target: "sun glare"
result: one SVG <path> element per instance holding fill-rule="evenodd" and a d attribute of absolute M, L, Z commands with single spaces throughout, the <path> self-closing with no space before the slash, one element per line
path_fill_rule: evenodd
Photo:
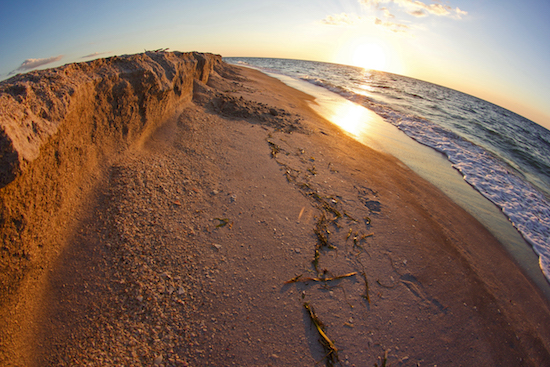
<path fill-rule="evenodd" d="M 383 70 L 386 65 L 386 55 L 384 49 L 380 45 L 373 43 L 368 43 L 359 45 L 355 49 L 352 58 L 352 65 L 368 69 Z"/>
<path fill-rule="evenodd" d="M 333 112 L 330 116 L 331 121 L 349 133 L 356 137 L 360 137 L 362 134 L 366 134 L 366 132 L 369 128 L 370 124 L 369 123 L 372 119 L 372 113 L 368 110 L 361 106 L 353 103 L 349 103 L 345 102 L 333 108 Z"/>

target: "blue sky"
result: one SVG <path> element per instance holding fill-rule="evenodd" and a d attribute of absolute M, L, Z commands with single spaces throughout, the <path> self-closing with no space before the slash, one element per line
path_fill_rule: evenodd
<path fill-rule="evenodd" d="M 2 4 L 0 14 L 0 79 L 5 79 L 15 73 L 115 55 L 135 53 L 167 47 L 171 50 L 213 52 L 228 56 L 251 56 L 292 58 L 362 65 L 417 78 L 460 90 L 501 105 L 550 129 L 550 1 L 546 0 L 342 0 L 332 1 L 310 0 L 238 0 L 229 2 L 214 0 L 182 1 L 168 0 L 50 1 L 32 1 L 20 0 Z"/>

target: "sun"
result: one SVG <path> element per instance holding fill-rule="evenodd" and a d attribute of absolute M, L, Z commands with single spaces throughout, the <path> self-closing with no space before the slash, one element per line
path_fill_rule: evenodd
<path fill-rule="evenodd" d="M 386 67 L 386 54 L 383 48 L 379 45 L 375 43 L 363 43 L 365 44 L 358 45 L 355 49 L 352 56 L 352 64 L 355 66 L 361 67 L 365 69 L 369 69 L 382 70 Z"/>

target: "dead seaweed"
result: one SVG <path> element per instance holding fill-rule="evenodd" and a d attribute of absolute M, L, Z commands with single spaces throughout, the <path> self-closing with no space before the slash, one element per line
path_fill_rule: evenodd
<path fill-rule="evenodd" d="M 335 215 L 337 219 L 342 218 L 342 214 L 335 208 L 330 205 L 325 201 L 322 203 L 324 210 L 331 213 Z"/>
<path fill-rule="evenodd" d="M 359 243 L 365 241 L 366 239 L 366 238 L 374 236 L 374 233 L 364 234 L 359 235 L 359 233 L 355 233 L 354 240 L 354 245 L 359 246 Z"/>
<path fill-rule="evenodd" d="M 215 218 L 213 219 L 220 222 L 216 225 L 216 228 L 219 228 L 224 227 L 229 224 L 229 228 L 232 228 L 232 224 L 228 218 Z"/>
<path fill-rule="evenodd" d="M 366 274 L 364 270 L 361 273 L 362 277 L 364 278 L 365 284 L 365 292 L 361 297 L 367 300 L 368 304 L 370 305 L 369 286 L 368 280 Z"/>
<path fill-rule="evenodd" d="M 321 212 L 320 216 L 317 218 L 317 222 L 314 229 L 314 232 L 318 239 L 318 243 L 321 247 L 326 246 L 324 247 L 335 249 L 335 247 L 330 245 L 329 240 L 329 236 L 331 233 L 328 228 L 328 224 L 332 223 L 326 216 L 324 212 Z"/>
<path fill-rule="evenodd" d="M 298 282 L 300 278 L 301 278 L 303 274 L 300 274 L 296 276 L 285 282 L 283 283 L 285 284 L 289 284 L 293 283 Z"/>
<path fill-rule="evenodd" d="M 317 192 L 313 191 L 306 194 L 306 195 L 311 197 L 315 199 L 319 204 L 321 204 L 322 209 L 333 214 L 338 219 L 343 217 L 342 213 L 336 208 L 334 207 L 337 203 L 337 200 L 332 197 L 328 197 L 324 198 L 320 196 Z M 330 203 L 326 200 L 326 199 L 330 199 Z M 329 204 L 332 203 L 333 205 Z"/>
<path fill-rule="evenodd" d="M 277 154 L 281 151 L 281 149 L 278 145 L 271 141 L 266 139 L 266 140 L 269 145 L 271 149 L 271 157 L 274 158 L 278 155 Z"/>
<path fill-rule="evenodd" d="M 284 164 L 278 161 L 277 162 L 277 163 L 285 167 L 285 171 L 284 173 L 287 180 L 287 182 L 295 182 L 301 172 L 298 170 L 291 168 Z"/>
<path fill-rule="evenodd" d="M 320 343 L 323 347 L 326 353 L 326 355 L 322 358 L 325 359 L 326 366 L 334 366 L 337 362 L 339 365 L 338 350 L 333 341 L 327 336 L 324 325 L 315 313 L 313 308 L 308 302 L 304 302 L 303 306 L 308 313 L 313 324 L 317 330 L 320 336 Z"/>
<path fill-rule="evenodd" d="M 318 266 L 321 248 L 326 248 L 332 250 L 337 250 L 337 247 L 330 243 L 329 236 L 330 238 L 331 232 L 328 226 L 334 226 L 337 228 L 341 228 L 338 223 L 338 220 L 343 217 L 338 210 L 334 208 L 323 198 L 317 192 L 311 192 L 306 195 L 312 197 L 321 204 L 318 208 L 320 212 L 319 216 L 316 216 L 317 221 L 313 230 L 317 238 L 317 243 L 315 247 L 315 255 L 312 263 L 316 271 L 319 272 Z M 332 199 L 333 204 L 337 203 L 336 199 Z"/>
<path fill-rule="evenodd" d="M 318 269 L 319 264 L 319 260 L 320 256 L 319 248 L 317 246 L 315 249 L 314 255 L 314 259 L 312 260 L 312 264 L 316 272 L 319 273 L 319 267 Z"/>
<path fill-rule="evenodd" d="M 385 367 L 387 366 L 388 354 L 389 350 L 386 350 L 384 353 L 383 357 L 379 357 L 380 361 L 381 359 L 381 363 L 380 367 Z M 376 364 L 375 362 L 374 367 L 379 367 L 377 363 Z"/>
<path fill-rule="evenodd" d="M 329 277 L 308 277 L 302 278 L 302 274 L 291 279 L 285 282 L 285 284 L 288 284 L 298 282 L 306 282 L 310 281 L 319 282 L 328 282 L 345 278 L 350 277 L 357 275 L 357 272 L 352 272 L 350 273 L 345 274 Z"/>
<path fill-rule="evenodd" d="M 358 221 L 358 220 L 349 215 L 345 210 L 344 212 L 344 216 L 348 218 L 350 220 L 357 223 Z"/>

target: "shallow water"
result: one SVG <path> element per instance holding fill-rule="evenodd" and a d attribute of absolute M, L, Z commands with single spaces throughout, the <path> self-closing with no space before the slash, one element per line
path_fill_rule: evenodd
<path fill-rule="evenodd" d="M 550 278 L 550 203 L 550 132 L 523 117 L 479 99 L 450 89 L 402 76 L 379 72 L 368 72 L 349 66 L 292 60 L 229 58 L 225 61 L 259 68 L 283 80 L 287 84 L 317 97 L 319 111 L 336 124 L 346 123 L 341 127 L 367 145 L 395 156 L 426 179 L 434 184 L 484 224 L 506 247 L 550 299 L 550 288 L 540 269 Z"/>

